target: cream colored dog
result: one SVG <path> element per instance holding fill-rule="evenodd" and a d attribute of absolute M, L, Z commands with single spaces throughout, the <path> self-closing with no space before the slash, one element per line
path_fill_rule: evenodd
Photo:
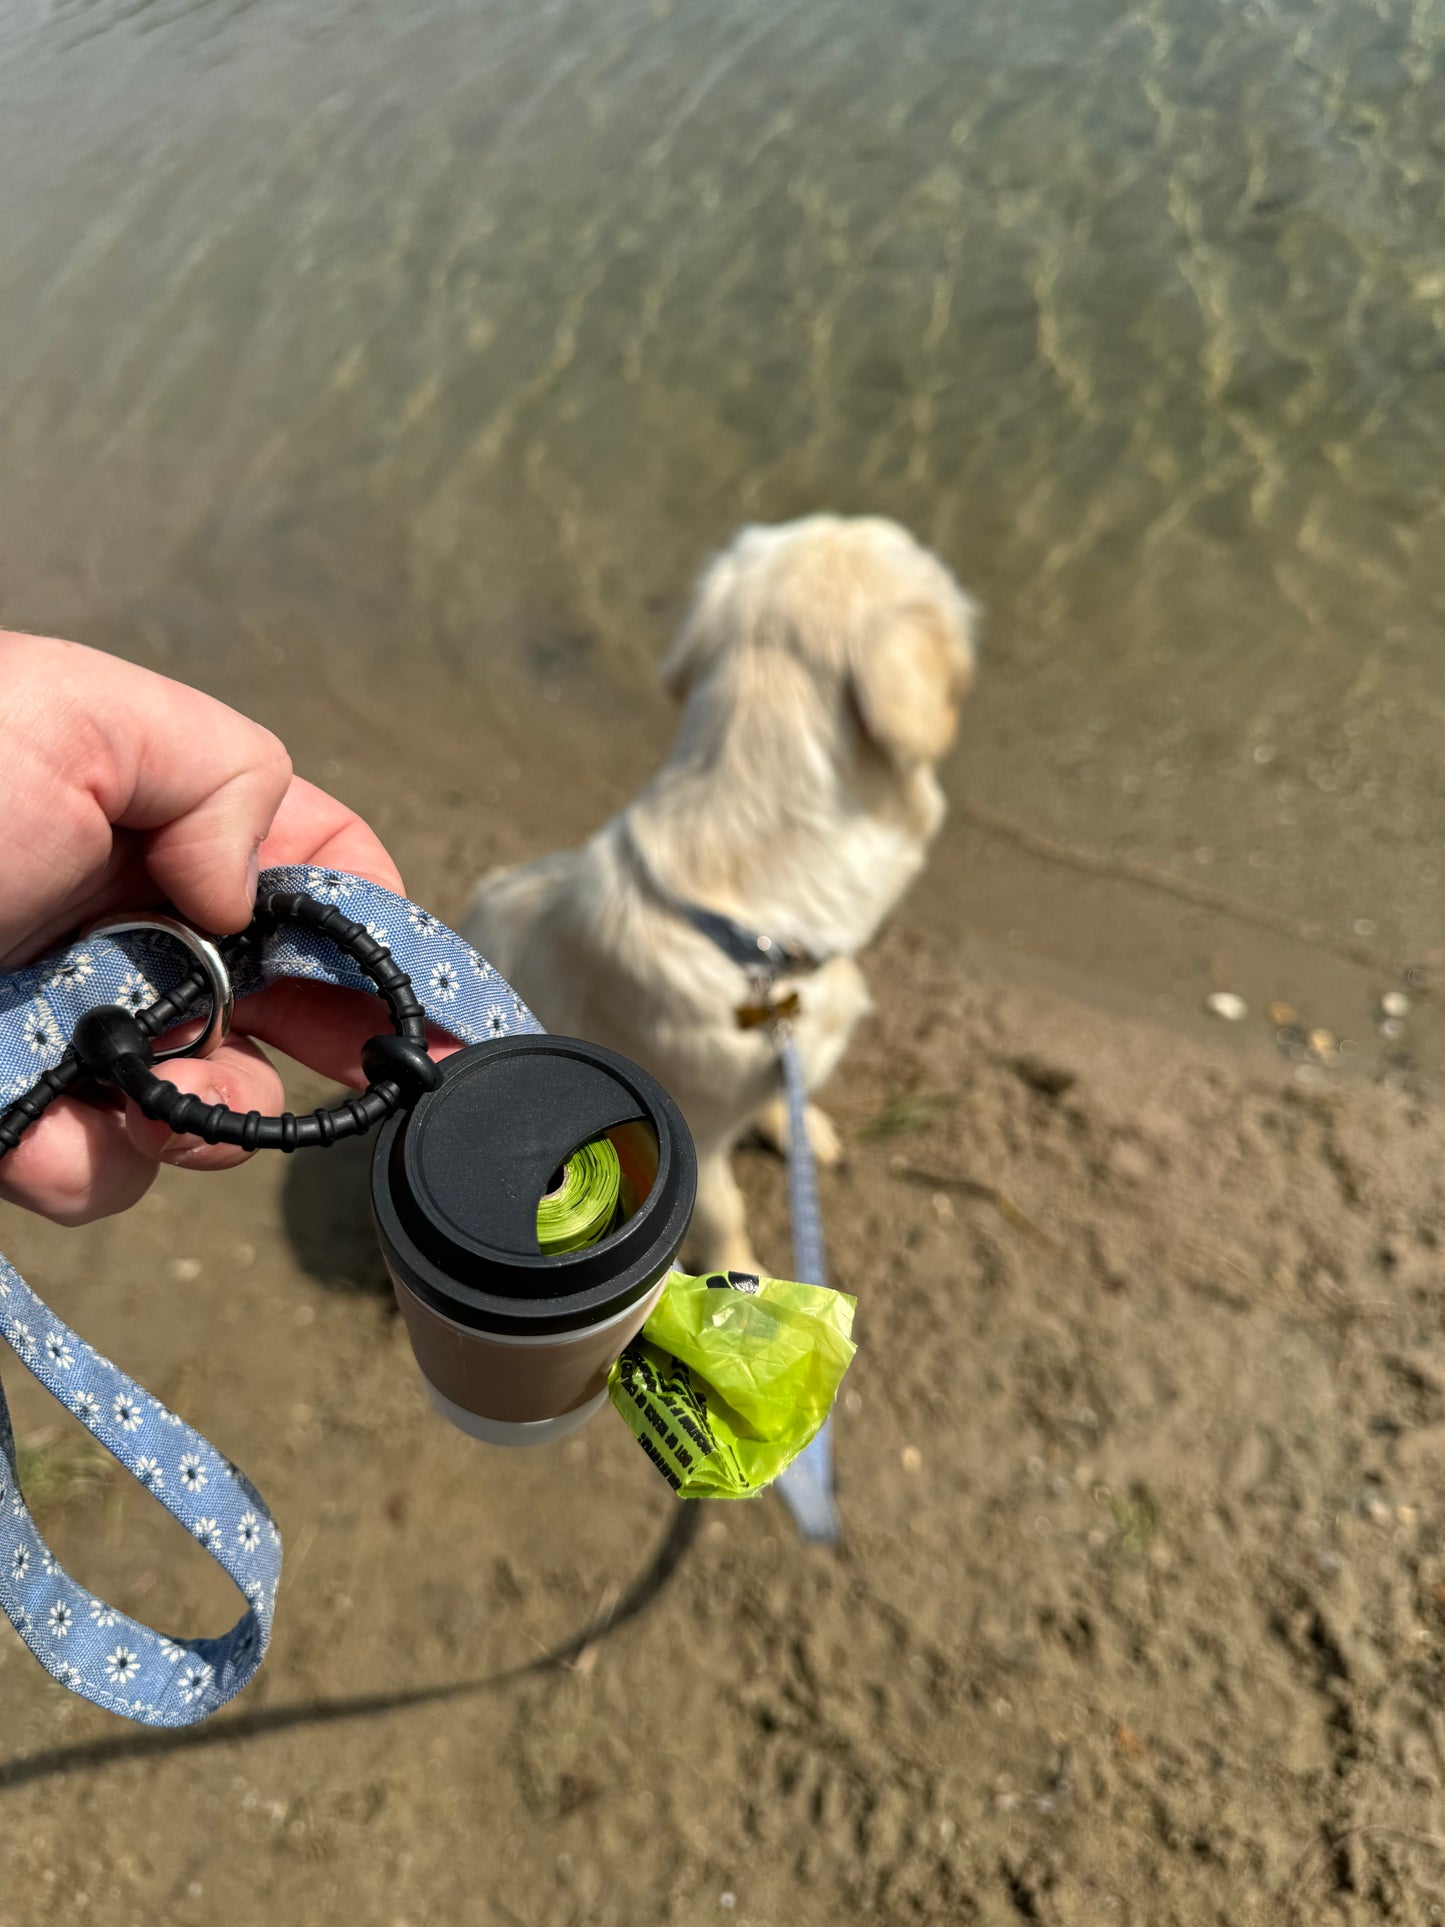
<path fill-rule="evenodd" d="M 778 985 L 801 1000 L 793 1029 L 811 1092 L 832 1073 L 870 999 L 855 958 L 920 869 L 945 808 L 932 765 L 950 745 L 972 673 L 976 607 L 945 566 L 894 522 L 818 515 L 778 527 L 746 527 L 704 573 L 688 618 L 661 671 L 667 688 L 685 704 L 673 753 L 641 794 L 579 849 L 490 874 L 479 887 L 463 931 L 516 987 L 548 1029 L 610 1045 L 648 1068 L 677 1099 L 696 1140 L 700 1184 L 686 1261 L 699 1269 L 757 1270 L 729 1154 L 749 1124 L 780 1149 L 787 1136 L 778 1065 L 766 1028 L 741 1028 L 737 1012 L 755 998 L 746 973 L 679 908 L 696 905 L 796 947 L 808 962 Z M 835 1162 L 841 1149 L 831 1120 L 810 1105 L 809 1135 L 821 1160 Z"/>

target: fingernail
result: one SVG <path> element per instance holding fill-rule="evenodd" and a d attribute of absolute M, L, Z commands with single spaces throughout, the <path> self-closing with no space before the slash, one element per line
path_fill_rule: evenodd
<path fill-rule="evenodd" d="M 259 876 L 259 847 L 252 850 L 247 862 L 247 893 L 253 905 L 257 895 Z"/>

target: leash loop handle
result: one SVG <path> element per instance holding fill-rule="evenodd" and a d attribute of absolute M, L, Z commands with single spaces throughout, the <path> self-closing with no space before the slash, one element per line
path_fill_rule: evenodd
<path fill-rule="evenodd" d="M 148 1726 L 184 1726 L 204 1718 L 242 1690 L 260 1665 L 269 1641 L 282 1560 L 282 1538 L 264 1501 L 239 1470 L 198 1433 L 57 1319 L 6 1260 L 0 1257 L 0 1335 L 45 1389 L 90 1430 L 105 1450 L 191 1533 L 245 1595 L 247 1609 L 231 1631 L 217 1638 L 167 1637 L 91 1594 L 64 1570 L 41 1537 L 22 1496 L 16 1446 L 4 1396 L 0 1390 L 0 1608 L 40 1664 L 62 1685 L 119 1715 Z"/>
<path fill-rule="evenodd" d="M 136 1015 L 120 1005 L 97 1005 L 77 1023 L 70 1052 L 76 1063 L 43 1076 L 34 1090 L 11 1110 L 25 1113 L 19 1128 L 0 1134 L 0 1156 L 13 1147 L 25 1127 L 80 1074 L 117 1085 L 149 1119 L 163 1121 L 174 1133 L 197 1136 L 207 1143 L 292 1152 L 362 1135 L 436 1084 L 441 1073 L 427 1053 L 425 1014 L 415 995 L 409 975 L 396 964 L 387 946 L 339 910 L 300 891 L 273 891 L 259 899 L 256 919 L 237 945 L 242 949 L 285 924 L 295 924 L 331 941 L 357 965 L 388 1004 L 396 1032 L 369 1040 L 362 1054 L 369 1087 L 360 1095 L 303 1116 L 236 1112 L 221 1103 L 210 1104 L 155 1075 L 154 1064 L 183 1054 L 209 1054 L 227 1033 L 234 996 L 230 966 L 221 949 L 172 917 L 116 917 L 103 926 L 108 933 L 154 930 L 177 939 L 199 959 L 212 1014 L 196 1044 L 157 1053 L 151 1042 L 158 1008 Z M 174 1016 L 185 1012 L 173 991 Z"/>

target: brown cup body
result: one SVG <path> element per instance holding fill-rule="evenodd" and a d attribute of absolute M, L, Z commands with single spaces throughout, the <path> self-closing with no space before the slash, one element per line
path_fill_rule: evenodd
<path fill-rule="evenodd" d="M 584 1040 L 526 1034 L 468 1046 L 443 1062 L 433 1087 L 382 1126 L 372 1159 L 372 1201 L 378 1235 L 415 1356 L 436 1408 L 459 1428 L 484 1441 L 505 1445 L 541 1443 L 578 1428 L 605 1402 L 608 1371 L 655 1307 L 687 1228 L 696 1190 L 696 1160 L 687 1126 L 670 1097 L 639 1066 Z M 538 1243 L 536 1205 L 553 1174 L 580 1144 L 604 1134 L 616 1149 L 625 1198 L 605 1236 L 591 1244 L 545 1253 Z"/>
<path fill-rule="evenodd" d="M 430 1385 L 452 1405 L 493 1423 L 522 1425 L 557 1419 L 593 1402 L 604 1393 L 610 1367 L 647 1320 L 665 1283 L 665 1275 L 643 1299 L 595 1325 L 563 1333 L 529 1336 L 484 1333 L 458 1325 L 423 1302 L 389 1264 L 395 1294 L 419 1368 Z"/>

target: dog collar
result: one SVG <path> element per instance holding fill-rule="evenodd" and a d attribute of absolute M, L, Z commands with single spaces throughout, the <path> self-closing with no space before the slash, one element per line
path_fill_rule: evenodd
<path fill-rule="evenodd" d="M 694 902 L 671 889 L 661 879 L 637 839 L 629 818 L 623 817 L 623 830 L 632 860 L 655 897 L 714 944 L 732 962 L 748 973 L 760 990 L 769 991 L 780 977 L 808 973 L 819 969 L 830 959 L 812 952 L 800 943 L 751 928 L 735 919 Z"/>

